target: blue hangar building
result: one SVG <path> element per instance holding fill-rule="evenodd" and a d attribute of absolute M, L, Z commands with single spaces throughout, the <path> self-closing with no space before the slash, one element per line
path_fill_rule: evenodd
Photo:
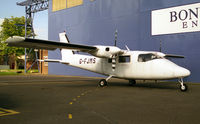
<path fill-rule="evenodd" d="M 59 41 L 59 33 L 65 30 L 71 43 L 91 45 L 113 45 L 115 37 L 115 30 L 118 30 L 117 46 L 122 49 L 125 49 L 125 44 L 132 50 L 140 50 L 159 51 L 161 42 L 162 52 L 172 54 L 184 55 L 185 59 L 171 59 L 176 63 L 191 70 L 191 76 L 185 79 L 188 81 L 195 82 L 200 82 L 199 73 L 200 75 L 200 1 L 198 0 L 50 0 L 49 3 L 49 40 L 54 40 Z M 48 73 L 51 74 L 65 75 L 86 76 L 100 76 L 94 73 L 57 63 L 49 63 L 48 68 Z M 48 52 L 49 58 L 60 59 L 61 55 L 59 50 Z"/>

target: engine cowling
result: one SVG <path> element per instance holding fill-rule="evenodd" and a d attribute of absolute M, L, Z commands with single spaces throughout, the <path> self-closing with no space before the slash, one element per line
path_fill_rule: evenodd
<path fill-rule="evenodd" d="M 118 53 L 122 53 L 122 50 L 120 48 L 113 46 L 94 46 L 98 48 L 96 52 L 90 53 L 91 54 L 97 57 L 104 58 L 112 58 L 112 56 L 118 54 Z"/>

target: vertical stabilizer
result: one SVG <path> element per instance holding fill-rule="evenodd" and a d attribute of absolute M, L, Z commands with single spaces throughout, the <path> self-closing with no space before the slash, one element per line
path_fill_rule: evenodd
<path fill-rule="evenodd" d="M 64 62 L 69 62 L 69 61 L 73 54 L 73 51 L 71 50 L 65 49 L 61 49 L 61 54 L 63 63 Z M 61 33 L 59 33 L 60 42 L 69 43 L 70 43 L 67 36 L 65 32 Z"/>

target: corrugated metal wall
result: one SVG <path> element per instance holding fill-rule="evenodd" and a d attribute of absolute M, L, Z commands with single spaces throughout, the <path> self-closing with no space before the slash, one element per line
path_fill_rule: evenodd
<path fill-rule="evenodd" d="M 118 31 L 118 40 L 117 44 L 120 48 L 125 49 L 124 45 L 128 45 L 131 50 L 148 50 L 159 51 L 160 41 L 162 41 L 162 51 L 166 53 L 178 54 L 183 55 L 187 58 L 183 59 L 177 59 L 172 61 L 191 70 L 192 73 L 190 77 L 187 78 L 188 81 L 198 82 L 200 81 L 199 77 L 200 69 L 199 62 L 200 64 L 200 32 L 184 33 L 164 35 L 151 36 L 151 11 L 153 10 L 177 6 L 195 3 L 199 2 L 199 0 L 132 0 L 83 0 L 81 4 L 77 4 L 79 6 L 70 7 L 56 11 L 52 8 L 52 0 L 49 0 L 49 40 L 59 40 L 58 33 L 62 32 L 66 30 L 68 36 L 72 43 L 76 43 L 92 45 L 114 45 L 114 35 L 116 28 Z M 94 76 L 99 76 L 97 74 L 79 69 L 60 64 L 54 63 L 49 63 L 49 74 L 75 75 Z M 61 55 L 59 50 L 54 51 L 49 51 L 49 58 L 56 58 L 60 59 Z M 73 2 L 73 6 L 76 5 Z"/>

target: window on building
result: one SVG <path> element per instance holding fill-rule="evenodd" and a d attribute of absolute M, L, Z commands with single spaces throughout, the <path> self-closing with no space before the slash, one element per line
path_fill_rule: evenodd
<path fill-rule="evenodd" d="M 55 12 L 53 11 L 58 11 L 64 9 L 66 9 L 66 0 L 52 0 L 52 11 Z"/>
<path fill-rule="evenodd" d="M 129 63 L 130 61 L 130 55 L 126 56 L 119 56 L 119 61 L 118 59 L 119 63 Z"/>
<path fill-rule="evenodd" d="M 69 8 L 81 5 L 83 4 L 83 0 L 52 0 L 52 10 L 53 12 L 68 8 Z"/>
<path fill-rule="evenodd" d="M 83 0 L 67 0 L 67 8 L 69 8 L 81 5 L 83 4 Z"/>

